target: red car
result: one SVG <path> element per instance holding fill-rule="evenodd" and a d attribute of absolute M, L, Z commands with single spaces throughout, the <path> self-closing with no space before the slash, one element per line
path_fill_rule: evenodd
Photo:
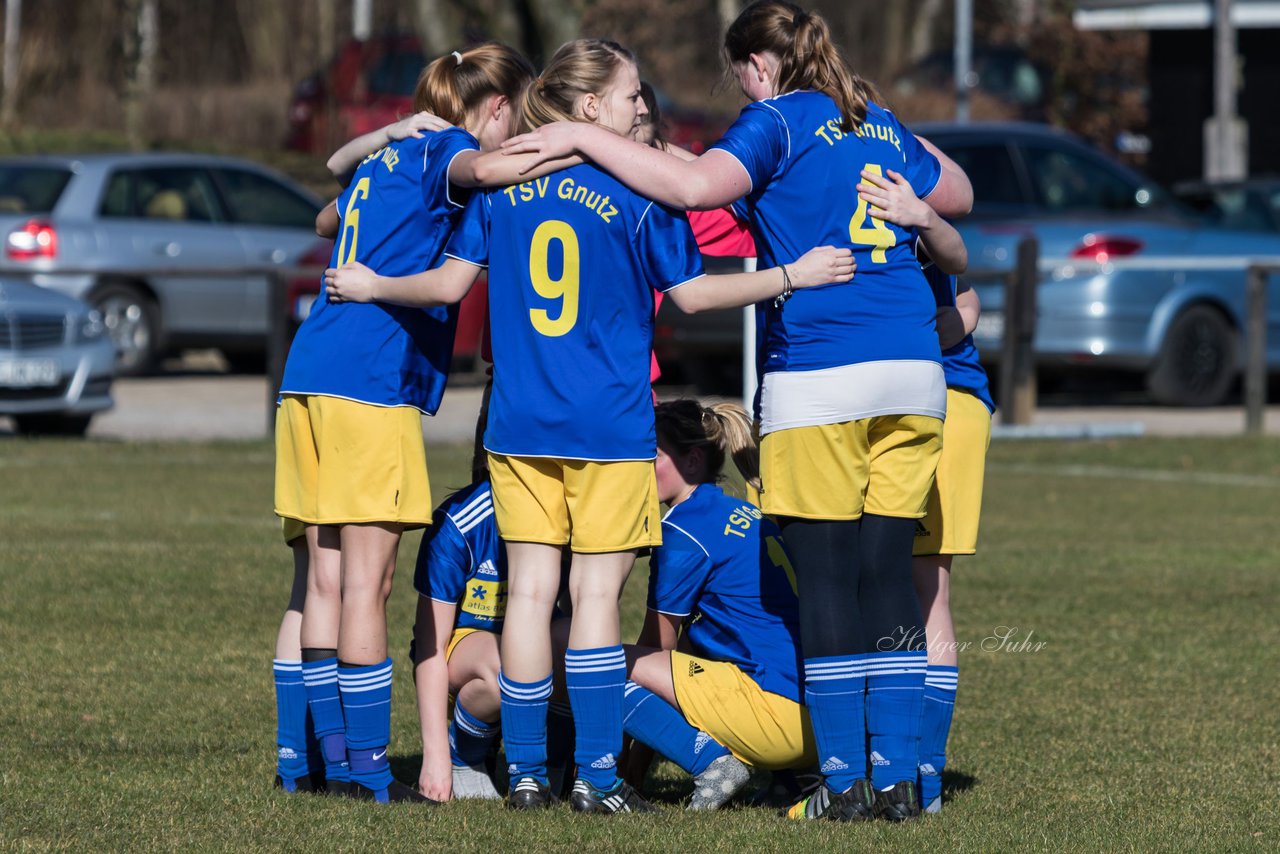
<path fill-rule="evenodd" d="M 372 38 L 366 41 L 348 40 L 326 66 L 301 82 L 295 91 L 289 110 L 289 133 L 285 144 L 288 149 L 325 156 L 349 139 L 379 128 L 411 113 L 413 92 L 419 76 L 428 61 L 417 37 L 392 35 Z"/>

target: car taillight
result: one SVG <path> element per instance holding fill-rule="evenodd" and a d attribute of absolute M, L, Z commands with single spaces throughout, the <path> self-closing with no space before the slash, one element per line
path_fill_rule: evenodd
<path fill-rule="evenodd" d="M 1089 234 L 1085 236 L 1081 244 L 1070 254 L 1070 258 L 1089 260 L 1099 263 L 1105 263 L 1111 259 L 1131 256 L 1139 253 L 1145 245 L 1139 240 L 1122 236 Z"/>
<path fill-rule="evenodd" d="M 57 234 L 52 224 L 46 221 L 33 219 L 8 234 L 5 243 L 5 254 L 10 260 L 25 261 L 41 258 L 52 258 L 56 256 L 57 246 Z"/>

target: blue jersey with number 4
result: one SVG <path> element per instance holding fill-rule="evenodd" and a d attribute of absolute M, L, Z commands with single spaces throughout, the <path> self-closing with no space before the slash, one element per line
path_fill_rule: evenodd
<path fill-rule="evenodd" d="M 685 618 L 686 634 L 696 655 L 709 659 L 734 663 L 764 690 L 801 703 L 798 603 L 794 572 L 777 526 L 750 502 L 727 495 L 716 485 L 702 484 L 684 501 L 672 508 L 663 521 L 663 544 L 651 556 L 648 607 L 661 613 Z"/>
<path fill-rule="evenodd" d="M 602 461 L 653 459 L 657 451 L 649 373 L 654 307 L 653 290 L 667 291 L 703 274 L 701 257 L 686 217 L 633 193 L 614 178 L 590 165 L 579 165 L 521 184 L 476 195 L 445 249 L 448 256 L 488 268 L 494 380 L 484 447 L 497 454 Z"/>
<path fill-rule="evenodd" d="M 494 512 L 490 483 L 486 480 L 460 490 L 443 503 L 435 512 L 432 526 L 424 537 L 419 550 L 414 578 L 414 588 L 422 596 L 459 607 L 456 627 L 481 629 L 498 633 L 502 630 L 507 594 L 507 568 L 505 550 L 499 538 Z"/>
<path fill-rule="evenodd" d="M 440 404 L 449 371 L 456 320 L 456 306 L 423 309 L 380 304 L 332 303 L 318 299 L 291 346 L 280 393 L 286 394 L 334 396 L 381 406 L 411 406 L 433 415 Z M 437 266 L 446 241 L 468 200 L 448 184 L 449 165 L 460 152 L 479 149 L 476 141 L 468 132 L 456 128 L 390 143 L 359 164 L 351 183 L 336 200 L 342 226 L 330 264 L 335 267 L 354 260 L 388 276 L 412 275 Z"/>
<path fill-rule="evenodd" d="M 889 111 L 869 103 L 865 120 L 856 132 L 842 132 L 839 108 L 829 96 L 816 91 L 797 91 L 750 104 L 714 148 L 731 154 L 742 164 L 752 182 L 748 195 L 734 205 L 735 212 L 751 222 L 762 269 L 793 262 L 814 246 L 829 245 L 852 248 L 858 268 L 852 281 L 801 290 L 779 308 L 771 300 L 759 305 L 764 338 L 761 362 L 762 372 L 816 370 L 870 361 L 941 360 L 933 323 L 934 303 L 915 260 L 912 232 L 872 217 L 856 192 L 862 169 L 884 175 L 889 169 L 905 177 L 920 198 L 933 191 L 940 177 L 940 164 Z"/>

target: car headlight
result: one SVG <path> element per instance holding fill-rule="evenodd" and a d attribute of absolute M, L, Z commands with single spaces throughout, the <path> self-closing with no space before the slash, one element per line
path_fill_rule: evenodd
<path fill-rule="evenodd" d="M 101 313 L 95 309 L 78 319 L 77 340 L 82 341 L 92 341 L 102 337 L 105 332 L 105 327 Z"/>

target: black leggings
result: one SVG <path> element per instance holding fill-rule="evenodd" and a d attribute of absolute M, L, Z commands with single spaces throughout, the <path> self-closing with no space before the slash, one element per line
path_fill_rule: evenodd
<path fill-rule="evenodd" d="M 911 551 L 916 521 L 867 514 L 855 521 L 808 520 L 791 517 L 778 520 L 796 568 L 799 597 L 802 653 L 805 658 L 854 655 L 868 652 L 924 648 L 923 622 L 911 579 Z"/>

